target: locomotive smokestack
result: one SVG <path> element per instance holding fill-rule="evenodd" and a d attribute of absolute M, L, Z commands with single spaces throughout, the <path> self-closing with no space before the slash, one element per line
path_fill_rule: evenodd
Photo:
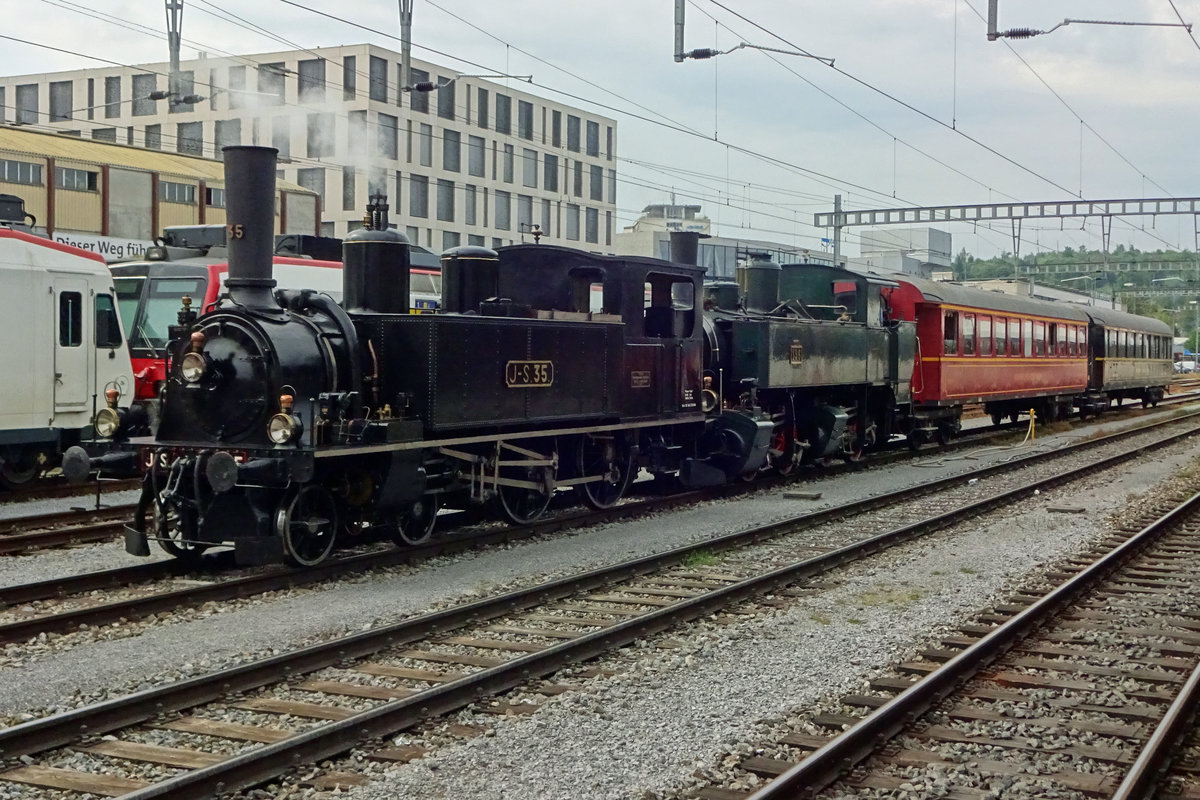
<path fill-rule="evenodd" d="M 700 238 L 710 238 L 706 235 L 693 231 L 672 231 L 669 235 L 670 260 L 676 263 L 691 265 L 698 265 L 698 246 Z"/>
<path fill-rule="evenodd" d="M 245 307 L 266 310 L 275 310 L 279 308 L 272 291 L 276 283 L 272 276 L 273 265 L 276 161 L 277 149 L 268 147 L 230 146 L 224 148 L 227 237 L 229 264 L 225 285 L 232 302 Z"/>

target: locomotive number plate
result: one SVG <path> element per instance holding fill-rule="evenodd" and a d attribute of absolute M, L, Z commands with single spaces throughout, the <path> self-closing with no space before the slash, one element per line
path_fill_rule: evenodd
<path fill-rule="evenodd" d="M 648 370 L 635 370 L 630 373 L 631 377 L 631 388 L 647 388 L 651 386 L 651 372 Z"/>
<path fill-rule="evenodd" d="M 804 349 L 802 344 L 798 341 L 793 340 L 790 345 L 789 350 L 789 363 L 793 366 L 798 366 L 804 361 Z"/>
<path fill-rule="evenodd" d="M 549 387 L 553 385 L 554 379 L 554 365 L 552 361 L 509 361 L 506 365 L 505 378 L 507 388 L 544 387 Z"/>

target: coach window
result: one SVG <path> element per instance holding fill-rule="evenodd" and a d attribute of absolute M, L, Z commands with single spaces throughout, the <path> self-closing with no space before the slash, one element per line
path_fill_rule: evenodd
<path fill-rule="evenodd" d="M 105 294 L 98 294 L 95 299 L 95 319 L 96 329 L 95 344 L 97 348 L 115 348 L 122 345 L 122 336 L 116 306 L 111 295 Z"/>
<path fill-rule="evenodd" d="M 62 292 L 60 296 L 59 311 L 59 346 L 70 347 L 80 346 L 82 340 L 81 334 L 82 320 L 82 295 L 77 292 Z"/>
<path fill-rule="evenodd" d="M 975 343 L 975 316 L 970 314 L 964 314 L 962 318 L 962 329 L 963 351 L 963 355 L 975 355 L 976 350 Z"/>
<path fill-rule="evenodd" d="M 994 333 L 995 343 L 995 351 L 996 355 L 1001 356 L 1005 355 L 1007 351 L 1007 319 L 999 316 L 995 319 Z"/>
<path fill-rule="evenodd" d="M 1019 356 L 1022 354 L 1021 341 L 1021 321 L 1017 319 L 1010 319 L 1008 324 L 1009 332 L 1009 356 Z"/>
<path fill-rule="evenodd" d="M 1145 334 L 1141 333 L 1137 333 L 1137 357 L 1142 358 L 1147 358 L 1147 353 L 1145 339 Z"/>
<path fill-rule="evenodd" d="M 981 313 L 976 322 L 976 331 L 979 337 L 979 355 L 991 355 L 991 317 L 985 317 Z"/>
<path fill-rule="evenodd" d="M 1042 356 L 1046 355 L 1046 323 L 1036 320 L 1033 324 L 1034 328 L 1033 335 L 1034 356 Z"/>
<path fill-rule="evenodd" d="M 944 354 L 949 355 L 955 355 L 958 351 L 957 341 L 958 335 L 958 312 L 948 311 L 944 313 Z"/>

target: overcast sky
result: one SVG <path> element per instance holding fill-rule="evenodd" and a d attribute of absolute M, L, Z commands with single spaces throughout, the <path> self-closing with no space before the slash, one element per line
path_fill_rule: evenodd
<path fill-rule="evenodd" d="M 506 0 L 414 0 L 414 56 L 472 73 L 533 74 L 534 85 L 520 88 L 618 119 L 618 225 L 628 225 L 645 205 L 670 201 L 702 205 L 722 235 L 773 240 L 819 249 L 828 232 L 811 226 L 813 213 L 831 210 L 835 192 L 850 209 L 1200 195 L 1200 46 L 1180 27 L 1070 25 L 1031 40 L 987 42 L 987 0 L 875 0 L 833 3 L 823 0 L 691 0 L 687 6 L 686 47 L 729 49 L 741 43 L 835 59 L 835 69 L 814 58 L 744 48 L 711 60 L 674 63 L 673 0 Z M 398 3 L 391 0 L 185 1 L 183 56 L 292 49 L 253 25 L 304 48 L 370 42 L 398 50 Z M 0 73 L 11 75 L 101 66 L 88 55 L 128 64 L 166 61 L 165 33 L 156 37 L 83 15 L 89 9 L 164 31 L 162 0 L 92 0 L 86 5 L 57 0 L 4 0 L 7 34 L 62 49 L 63 53 L 6 41 L 0 49 Z M 1161 23 L 1200 22 L 1197 0 L 999 0 L 1000 28 L 1049 28 L 1066 18 Z M 1196 219 L 1180 217 L 1117 219 L 1111 245 L 1196 249 Z M 1025 223 L 1020 251 L 1102 245 L 1099 219 Z M 1013 248 L 1008 222 L 977 230 L 968 225 L 944 226 L 954 234 L 954 246 L 984 257 Z M 850 229 L 846 251 L 853 255 L 869 229 Z M 320 16 L 310 8 L 345 18 L 368 30 Z"/>

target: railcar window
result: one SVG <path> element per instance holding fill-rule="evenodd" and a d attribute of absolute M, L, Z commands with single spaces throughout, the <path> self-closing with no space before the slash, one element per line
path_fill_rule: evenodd
<path fill-rule="evenodd" d="M 1045 323 L 1040 321 L 1033 322 L 1034 328 L 1033 337 L 1034 355 L 1038 356 L 1042 356 L 1046 354 L 1045 344 L 1046 338 Z"/>
<path fill-rule="evenodd" d="M 117 309 L 112 296 L 107 294 L 97 294 L 95 300 L 95 323 L 96 327 L 95 346 L 99 348 L 116 348 L 122 344 L 121 328 L 118 322 Z"/>
<path fill-rule="evenodd" d="M 79 346 L 82 341 L 82 295 L 78 292 L 62 292 L 59 296 L 59 345 L 66 347 L 72 347 Z"/>
<path fill-rule="evenodd" d="M 1007 320 L 1002 317 L 995 318 L 995 351 L 996 355 L 1002 356 L 1007 353 Z"/>
<path fill-rule="evenodd" d="M 962 329 L 963 351 L 964 355 L 974 355 L 976 351 L 975 330 L 975 325 L 976 319 L 974 315 L 967 314 L 962 317 Z"/>
<path fill-rule="evenodd" d="M 1120 358 L 1128 357 L 1128 349 L 1127 351 L 1128 342 L 1127 331 L 1118 331 L 1117 336 L 1117 351 L 1115 355 Z"/>
<path fill-rule="evenodd" d="M 944 353 L 947 355 L 955 355 L 958 351 L 958 312 L 947 311 L 944 315 Z"/>
<path fill-rule="evenodd" d="M 1033 355 L 1033 324 L 1032 320 L 1022 320 L 1023 344 L 1023 353 L 1025 357 L 1029 357 Z"/>
<path fill-rule="evenodd" d="M 989 316 L 978 316 L 978 332 L 979 342 L 978 347 L 980 355 L 986 356 L 990 356 L 993 350 L 992 337 L 992 318 Z"/>
<path fill-rule="evenodd" d="M 123 329 L 128 331 L 132 331 L 142 292 L 146 279 L 142 277 L 131 277 L 129 278 L 115 278 L 114 282 Z"/>
<path fill-rule="evenodd" d="M 176 324 L 182 296 L 187 295 L 193 299 L 193 308 L 199 310 L 206 292 L 207 280 L 202 277 L 189 278 L 160 278 L 152 280 L 142 311 L 136 319 L 135 326 L 129 333 L 131 347 L 160 349 L 166 344 L 169 325 Z"/>
<path fill-rule="evenodd" d="M 1116 331 L 1109 329 L 1106 331 L 1105 352 L 1106 357 L 1115 357 L 1117 346 Z"/>
<path fill-rule="evenodd" d="M 1145 359 L 1147 355 L 1145 339 L 1145 334 L 1141 333 L 1137 333 L 1137 357 Z"/>
<path fill-rule="evenodd" d="M 1010 319 L 1008 324 L 1009 334 L 1009 355 L 1014 356 L 1021 356 L 1020 327 L 1020 320 L 1016 319 Z"/>
<path fill-rule="evenodd" d="M 1059 343 L 1058 323 L 1047 323 L 1048 340 L 1048 347 L 1046 351 L 1048 355 L 1057 355 L 1059 351 L 1058 347 Z"/>

